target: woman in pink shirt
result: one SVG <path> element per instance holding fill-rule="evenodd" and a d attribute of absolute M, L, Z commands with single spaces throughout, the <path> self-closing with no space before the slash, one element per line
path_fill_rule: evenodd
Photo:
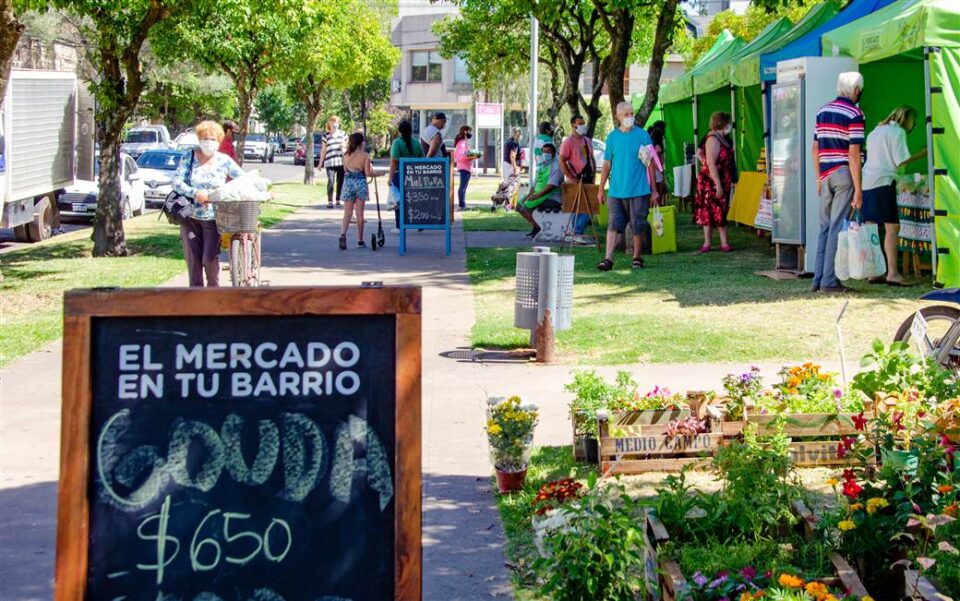
<path fill-rule="evenodd" d="M 468 140 L 472 138 L 472 128 L 466 124 L 460 127 L 459 132 L 455 138 L 455 150 L 454 154 L 455 164 L 459 174 L 459 182 L 458 195 L 459 207 L 461 210 L 466 208 L 466 192 L 469 181 L 471 177 L 474 157 L 469 148 L 469 144 Z"/>

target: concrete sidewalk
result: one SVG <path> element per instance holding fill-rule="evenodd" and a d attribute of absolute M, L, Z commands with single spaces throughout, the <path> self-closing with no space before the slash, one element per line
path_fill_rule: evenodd
<path fill-rule="evenodd" d="M 444 257 L 440 232 L 410 233 L 406 257 L 397 256 L 398 236 L 391 233 L 393 214 L 384 212 L 387 246 L 381 250 L 358 249 L 352 225 L 349 251 L 336 248 L 341 212 L 311 206 L 264 233 L 264 278 L 272 285 L 356 285 L 369 280 L 423 286 L 423 373 L 424 599 L 442 601 L 512 598 L 510 575 L 503 554 L 504 539 L 490 482 L 491 469 L 484 432 L 486 397 L 520 394 L 541 405 L 541 421 L 536 434 L 537 445 L 560 445 L 572 442 L 563 385 L 570 381 L 571 366 L 477 360 L 469 344 L 474 315 L 473 298 L 465 266 L 465 236 L 458 223 L 454 230 L 453 255 Z M 56 485 L 58 474 L 60 407 L 60 343 L 55 343 L 0 371 L 0 600 L 51 599 L 55 537 Z M 678 391 L 716 388 L 725 373 L 747 369 L 748 365 L 701 364 L 606 367 L 597 370 L 610 377 L 619 369 L 629 369 L 645 390 L 659 384 Z M 375 207 L 365 236 L 367 243 L 376 226 Z M 774 375 L 780 365 L 761 365 L 767 377 Z M 185 275 L 168 282 L 173 286 L 185 285 Z"/>

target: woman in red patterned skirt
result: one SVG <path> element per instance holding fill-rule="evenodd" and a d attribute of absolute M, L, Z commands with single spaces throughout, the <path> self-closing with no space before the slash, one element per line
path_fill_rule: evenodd
<path fill-rule="evenodd" d="M 722 252 L 729 252 L 734 249 L 729 245 L 726 218 L 729 207 L 729 200 L 734 177 L 735 165 L 734 148 L 729 136 L 732 130 L 730 114 L 723 112 L 714 112 L 710 119 L 710 130 L 702 142 L 699 151 L 701 169 L 698 175 L 694 209 L 695 222 L 703 227 L 705 241 L 699 252 L 704 253 L 711 251 L 712 233 L 713 228 L 718 228 Z"/>

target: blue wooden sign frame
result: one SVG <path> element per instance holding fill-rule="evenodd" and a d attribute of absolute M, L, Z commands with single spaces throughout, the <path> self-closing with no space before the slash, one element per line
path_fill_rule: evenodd
<path fill-rule="evenodd" d="M 399 254 L 404 256 L 406 249 L 406 233 L 408 229 L 423 230 L 444 230 L 445 242 L 445 255 L 451 255 L 451 238 L 450 207 L 449 197 L 450 193 L 450 166 L 448 158 L 401 158 L 399 164 L 400 204 L 399 208 L 400 220 L 400 231 Z M 443 165 L 444 186 L 443 225 L 430 225 L 410 224 L 406 222 L 404 184 L 404 165 L 413 163 L 438 163 Z"/>

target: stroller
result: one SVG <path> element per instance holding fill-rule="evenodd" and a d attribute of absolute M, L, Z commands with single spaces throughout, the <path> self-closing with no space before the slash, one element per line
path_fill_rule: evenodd
<path fill-rule="evenodd" d="M 497 190 L 491 197 L 492 204 L 491 211 L 495 211 L 500 206 L 504 206 L 508 208 L 515 206 L 520 185 L 520 174 L 514 173 L 508 177 L 499 185 Z"/>

